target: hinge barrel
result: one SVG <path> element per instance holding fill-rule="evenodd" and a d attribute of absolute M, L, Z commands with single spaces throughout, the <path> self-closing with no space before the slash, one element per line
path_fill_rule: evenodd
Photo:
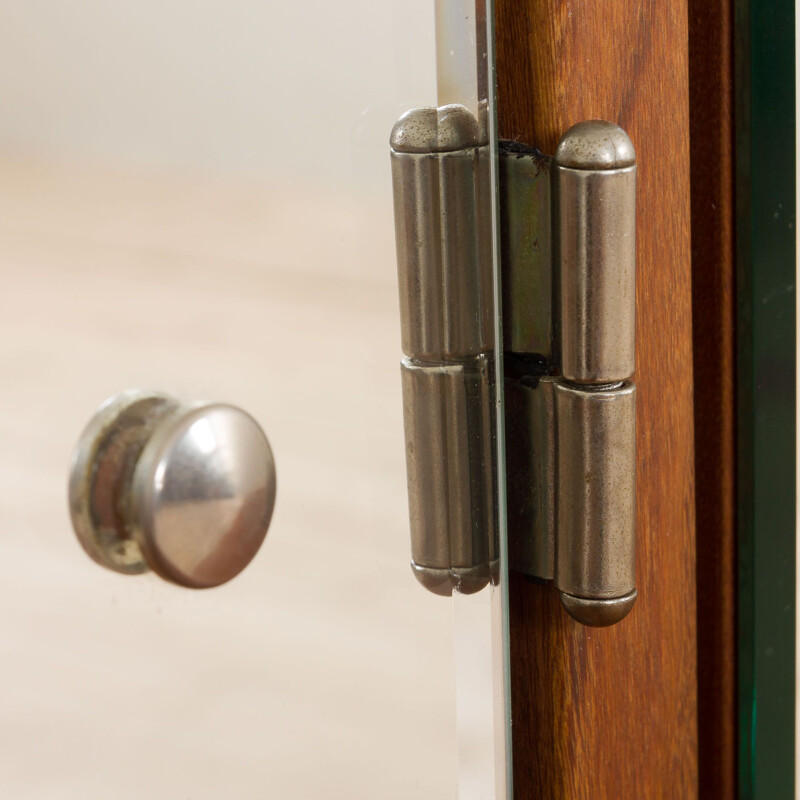
<path fill-rule="evenodd" d="M 393 132 L 391 154 L 403 353 L 413 358 L 436 363 L 489 353 L 493 348 L 494 332 L 491 257 L 491 219 L 479 201 L 489 183 L 488 147 L 478 145 L 478 124 L 466 108 L 447 106 L 437 113 L 437 109 L 418 109 L 400 119 Z"/>
<path fill-rule="evenodd" d="M 561 139 L 554 158 L 557 187 L 556 241 L 559 290 L 560 373 L 563 377 L 556 386 L 557 461 L 556 582 L 564 605 L 573 617 L 587 625 L 611 625 L 624 617 L 635 603 L 635 477 L 636 473 L 635 386 L 629 382 L 635 372 L 635 150 L 625 131 L 611 123 L 595 120 L 574 125 Z"/>
<path fill-rule="evenodd" d="M 449 596 L 454 589 L 463 593 L 477 592 L 488 583 L 496 560 L 496 480 L 494 386 L 493 376 L 494 312 L 491 249 L 491 217 L 483 203 L 489 189 L 488 147 L 481 143 L 477 120 L 462 105 L 411 110 L 396 123 L 390 139 L 395 209 L 395 223 L 401 318 L 402 378 L 413 573 L 432 592 Z"/>
<path fill-rule="evenodd" d="M 557 490 L 557 548 L 555 584 L 568 608 L 574 597 L 591 601 L 592 625 L 616 622 L 620 598 L 631 596 L 632 606 L 635 594 L 635 387 L 629 383 L 604 391 L 595 391 L 558 381 L 555 387 L 557 434 L 556 480 Z"/>
<path fill-rule="evenodd" d="M 464 594 L 478 591 L 490 581 L 490 566 L 495 559 L 494 540 L 487 533 L 495 529 L 496 492 L 493 470 L 486 468 L 494 462 L 492 432 L 494 421 L 490 364 L 484 356 L 467 363 L 425 367 L 407 359 L 402 362 L 402 374 L 413 570 L 420 582 L 435 593 L 449 595 L 454 588 Z"/>
<path fill-rule="evenodd" d="M 557 245 L 559 250 L 561 371 L 566 379 L 579 383 L 613 383 L 633 376 L 635 366 L 635 164 L 620 169 L 602 170 L 586 166 L 580 169 L 563 166 L 556 157 L 557 200 Z"/>

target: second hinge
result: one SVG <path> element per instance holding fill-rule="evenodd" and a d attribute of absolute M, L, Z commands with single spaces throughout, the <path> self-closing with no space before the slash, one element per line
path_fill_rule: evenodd
<path fill-rule="evenodd" d="M 577 124 L 564 135 L 553 158 L 513 143 L 502 143 L 500 159 L 500 190 L 504 344 L 507 496 L 510 568 L 538 579 L 553 581 L 570 616 L 587 625 L 602 626 L 618 623 L 635 603 L 635 387 L 631 380 L 634 372 L 635 282 L 635 155 L 630 139 L 620 127 L 600 120 Z"/>

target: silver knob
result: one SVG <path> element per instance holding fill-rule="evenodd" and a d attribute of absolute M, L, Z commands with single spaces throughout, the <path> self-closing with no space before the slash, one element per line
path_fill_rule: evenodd
<path fill-rule="evenodd" d="M 236 407 L 220 403 L 184 404 L 166 394 L 133 390 L 113 397 L 99 408 L 76 445 L 70 472 L 69 501 L 72 524 L 81 545 L 98 564 L 124 574 L 139 574 L 150 569 L 166 580 L 190 588 L 213 588 L 233 578 L 249 564 L 264 541 L 272 514 L 276 492 L 276 475 L 272 451 L 264 433 L 252 417 Z"/>

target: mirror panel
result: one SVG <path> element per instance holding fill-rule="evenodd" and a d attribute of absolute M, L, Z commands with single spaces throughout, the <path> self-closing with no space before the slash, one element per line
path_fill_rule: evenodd
<path fill-rule="evenodd" d="M 266 7 L 243 0 L 80 5 L 36 1 L 6 6 L 0 40 L 0 166 L 0 250 L 3 419 L 0 423 L 3 551 L 0 561 L 0 647 L 5 689 L 0 694 L 0 789 L 9 797 L 48 798 L 263 797 L 265 789 L 284 797 L 421 798 L 504 796 L 505 729 L 500 590 L 446 600 L 424 592 L 409 570 L 408 519 L 400 378 L 398 301 L 388 137 L 394 121 L 412 106 L 442 103 L 442 17 L 430 0 L 384 5 L 361 0 Z M 131 387 L 233 403 L 252 414 L 269 436 L 277 467 L 277 500 L 267 540 L 254 560 L 234 581 L 212 590 L 186 590 L 149 574 L 129 577 L 103 569 L 86 557 L 70 529 L 65 493 L 70 453 L 98 404 Z"/>

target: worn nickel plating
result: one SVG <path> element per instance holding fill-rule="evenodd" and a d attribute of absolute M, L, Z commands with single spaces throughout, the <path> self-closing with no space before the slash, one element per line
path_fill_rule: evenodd
<path fill-rule="evenodd" d="M 494 420 L 490 358 L 494 345 L 493 295 L 488 207 L 483 209 L 483 186 L 489 186 L 489 157 L 475 118 L 461 105 L 409 110 L 396 124 L 390 137 L 403 353 L 402 377 L 413 573 L 424 586 L 436 594 L 450 595 L 454 589 L 463 593 L 476 592 L 488 583 L 495 558 L 496 501 L 493 435 Z"/>
<path fill-rule="evenodd" d="M 582 384 L 610 384 L 631 378 L 635 369 L 635 153 L 631 141 L 622 129 L 608 122 L 595 120 L 576 124 L 563 137 L 555 153 L 560 304 L 559 320 L 561 373 L 565 379 Z"/>
<path fill-rule="evenodd" d="M 151 569 L 170 582 L 192 588 L 215 587 L 233 578 L 249 564 L 265 538 L 275 502 L 276 478 L 273 456 L 267 438 L 253 418 L 236 407 L 218 403 L 186 405 L 163 393 L 129 391 L 110 399 L 96 413 L 76 446 L 70 474 L 69 499 L 72 524 L 82 546 L 96 562 L 119 573 L 138 574 Z"/>
<path fill-rule="evenodd" d="M 635 280 L 635 151 L 625 131 L 612 123 L 594 120 L 575 125 L 563 136 L 555 155 L 556 172 L 560 363 L 563 379 L 556 384 L 557 443 L 556 448 L 556 584 L 565 607 L 578 622 L 599 627 L 619 622 L 629 611 L 636 600 L 635 577 L 635 387 L 628 381 L 634 374 Z"/>

